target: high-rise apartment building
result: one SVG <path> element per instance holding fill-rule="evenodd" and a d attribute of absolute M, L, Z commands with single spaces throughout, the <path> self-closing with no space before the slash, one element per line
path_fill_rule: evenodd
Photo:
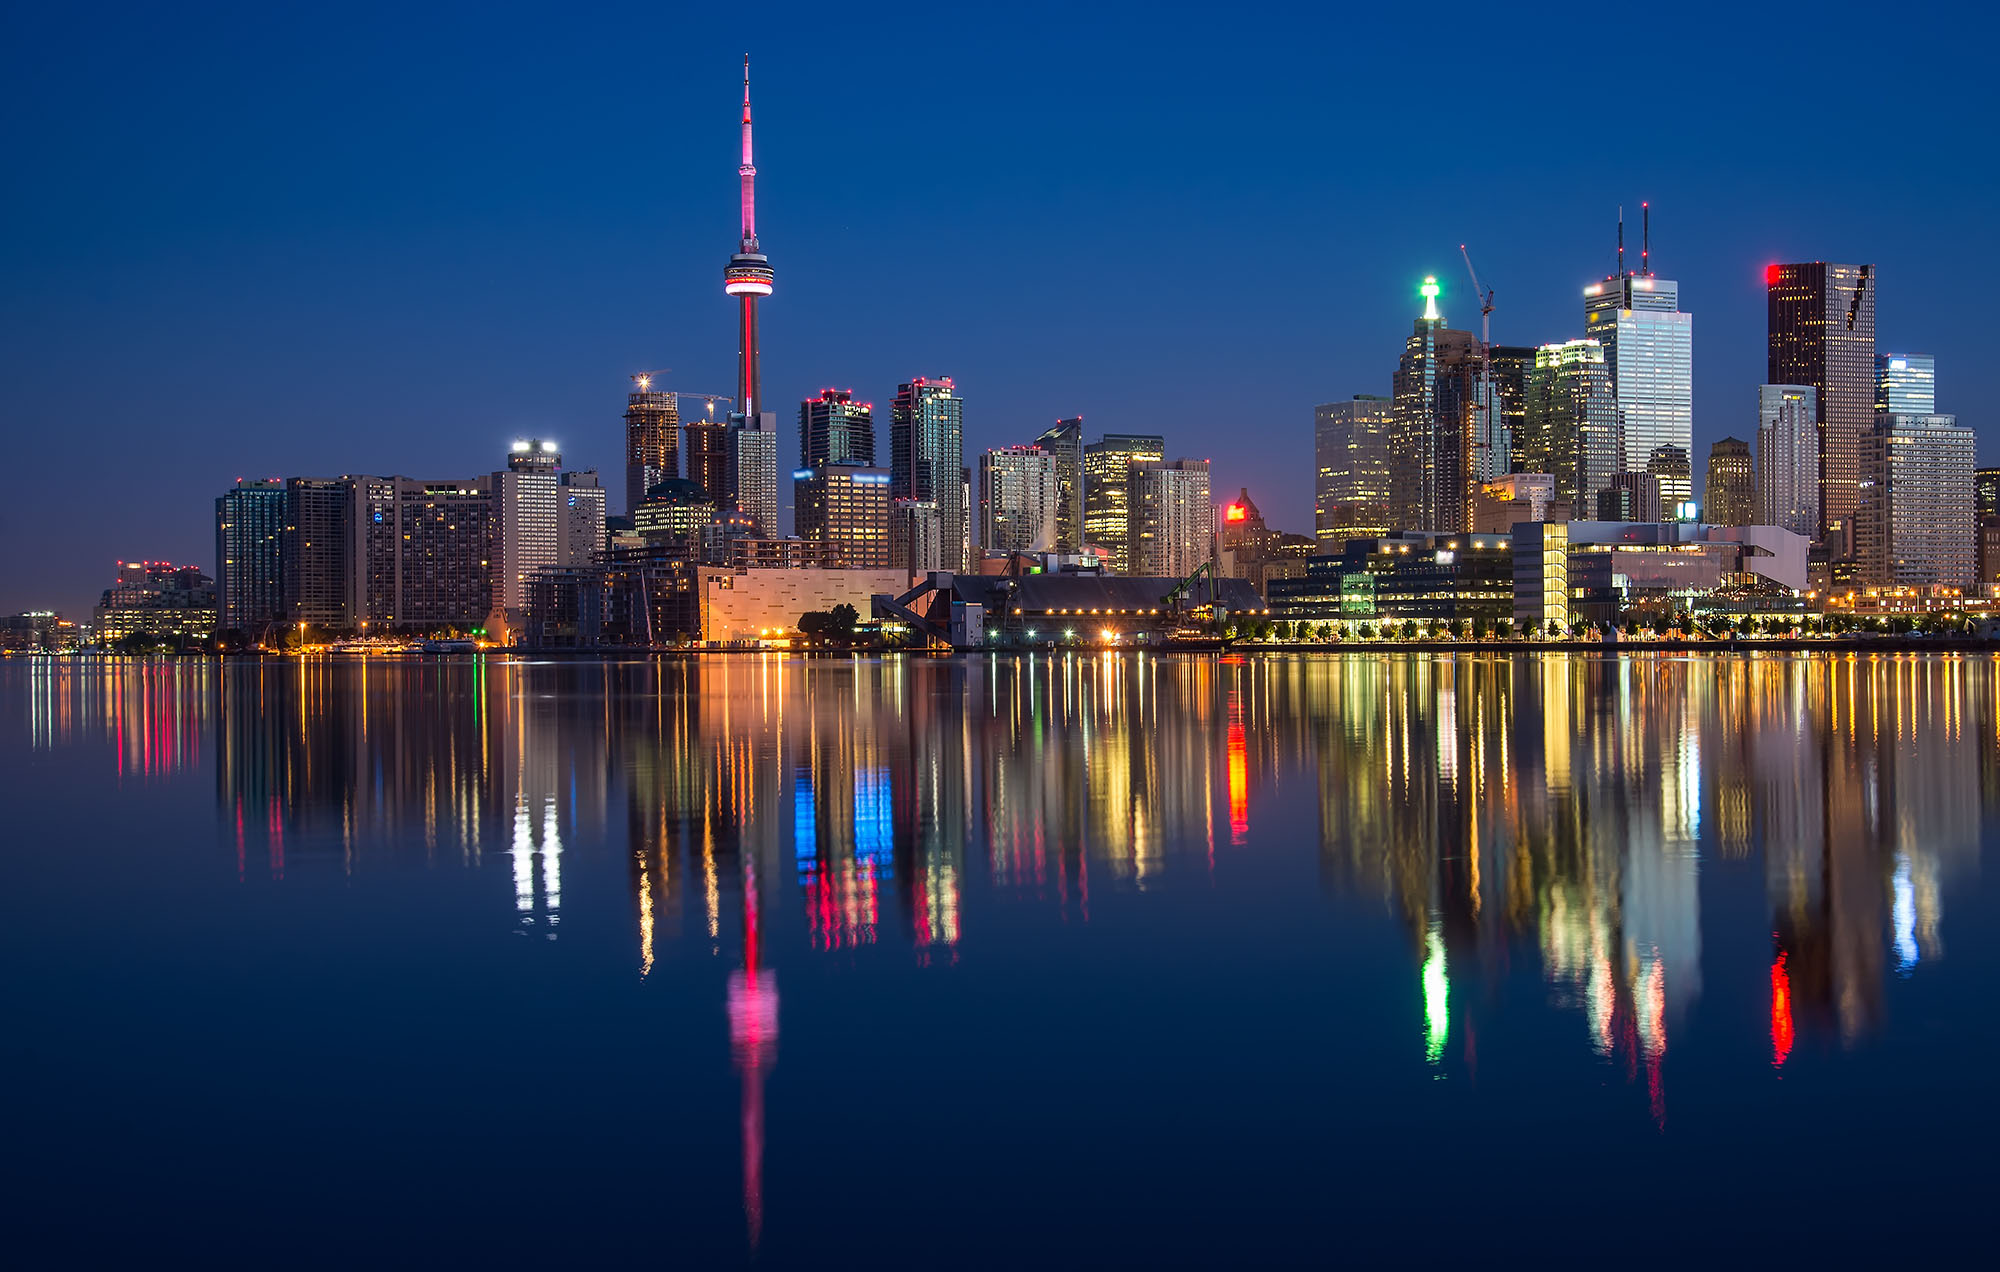
<path fill-rule="evenodd" d="M 763 412 L 753 418 L 740 415 L 731 416 L 727 439 L 728 448 L 727 503 L 750 516 L 756 528 L 756 537 L 771 539 L 780 537 L 778 481 L 778 433 L 775 413 Z"/>
<path fill-rule="evenodd" d="M 513 614 L 525 613 L 529 578 L 534 572 L 559 564 L 565 532 L 559 495 L 560 453 L 555 442 L 538 439 L 515 440 L 505 470 L 493 474 L 496 531 L 491 558 L 496 585 L 493 606 Z"/>
<path fill-rule="evenodd" d="M 1393 398 L 1375 395 L 1357 395 L 1348 400 L 1315 406 L 1315 535 L 1323 552 L 1338 552 L 1348 539 L 1384 535 L 1390 530 L 1389 506 L 1390 490 L 1389 438 L 1393 411 Z"/>
<path fill-rule="evenodd" d="M 1859 497 L 1863 448 L 1873 429 L 1875 410 L 1875 273 L 1873 265 L 1812 263 L 1773 264 L 1766 269 L 1768 325 L 1768 383 L 1775 386 L 1802 386 L 1814 389 L 1819 437 L 1819 481 L 1820 533 L 1844 541 Z"/>
<path fill-rule="evenodd" d="M 680 452 L 680 425 L 676 393 L 652 390 L 650 375 L 634 376 L 637 389 L 629 395 L 624 417 L 626 426 L 625 514 L 630 516 L 652 486 L 665 479 L 679 476 Z"/>
<path fill-rule="evenodd" d="M 1759 421 L 1756 469 L 1758 480 L 1758 516 L 1761 523 L 1809 536 L 1816 536 L 1820 529 L 1820 435 L 1817 390 L 1808 385 L 1768 384 L 1759 388 Z"/>
<path fill-rule="evenodd" d="M 283 545 L 286 615 L 289 622 L 341 628 L 353 628 L 358 620 L 351 603 L 352 543 L 352 478 L 294 478 L 286 480 L 286 525 Z"/>
<path fill-rule="evenodd" d="M 1976 439 L 1972 430 L 1959 427 L 1951 414 L 1903 415 L 1886 413 L 1878 415 L 1863 453 L 1863 471 L 1855 520 L 1855 552 L 1861 581 L 1876 586 L 1973 585 L 1977 580 Z"/>
<path fill-rule="evenodd" d="M 1109 434 L 1084 448 L 1083 463 L 1085 489 L 1084 544 L 1104 550 L 1112 569 L 1126 573 L 1128 565 L 1130 475 L 1133 464 L 1164 459 L 1164 438 L 1156 435 Z"/>
<path fill-rule="evenodd" d="M 711 502 L 718 506 L 727 504 L 731 487 L 729 426 L 727 422 L 705 418 L 686 423 L 687 479 L 700 489 Z"/>
<path fill-rule="evenodd" d="M 970 531 L 964 499 L 963 426 L 962 403 L 950 378 L 931 379 L 919 377 L 900 385 L 891 410 L 891 499 L 935 504 L 940 522 L 941 541 L 952 559 L 937 568 L 964 570 L 963 545 Z M 923 552 L 906 547 L 905 559 L 921 559 Z"/>
<path fill-rule="evenodd" d="M 1215 536 L 1208 461 L 1183 459 L 1171 461 L 1149 459 L 1133 463 L 1129 475 L 1129 522 L 1127 556 L 1129 572 L 1135 575 L 1184 578 L 1214 557 Z"/>
<path fill-rule="evenodd" d="M 851 390 L 827 388 L 816 398 L 805 399 L 800 405 L 799 420 L 801 468 L 813 468 L 826 465 L 874 466 L 876 455 L 871 403 L 854 402 Z"/>
<path fill-rule="evenodd" d="M 1876 357 L 1876 410 L 1878 414 L 1927 415 L 1936 413 L 1935 359 L 1933 355 L 1922 353 L 1878 353 Z"/>
<path fill-rule="evenodd" d="M 1623 451 L 1617 428 L 1617 413 L 1602 348 L 1596 341 L 1588 338 L 1539 347 L 1529 373 L 1524 431 L 1516 446 L 1516 464 L 1523 472 L 1548 473 L 1555 481 L 1555 500 L 1570 507 L 1574 518 L 1588 518 L 1598 492 L 1609 487 Z"/>
<path fill-rule="evenodd" d="M 403 544 L 399 523 L 398 477 L 356 476 L 347 479 L 350 496 L 348 609 L 358 624 L 383 627 L 393 625 L 397 614 L 399 569 Z"/>
<path fill-rule="evenodd" d="M 215 501 L 218 616 L 217 625 L 221 630 L 255 631 L 281 619 L 285 613 L 282 541 L 286 519 L 286 497 L 283 483 L 277 480 L 239 481 Z"/>
<path fill-rule="evenodd" d="M 1708 460 L 1701 520 L 1710 524 L 1736 526 L 1757 524 L 1757 485 L 1751 448 L 1745 441 L 1731 437 L 1713 443 Z"/>
<path fill-rule="evenodd" d="M 945 569 L 942 518 L 937 504 L 930 500 L 892 498 L 890 514 L 890 536 L 891 566 L 905 571 L 912 576 L 919 576 L 929 571 Z M 894 489 L 893 473 L 890 487 Z"/>
<path fill-rule="evenodd" d="M 1641 273 L 1622 272 L 1585 288 L 1585 336 L 1601 343 L 1624 446 L 1618 462 L 1622 471 L 1647 471 L 1653 454 L 1661 447 L 1677 447 L 1683 456 L 1692 455 L 1692 316 L 1678 308 L 1678 282 L 1657 278 L 1643 268 Z"/>
<path fill-rule="evenodd" d="M 1440 288 L 1434 277 L 1426 279 L 1422 289 L 1426 311 L 1416 319 L 1393 381 L 1389 457 L 1391 528 L 1460 531 L 1466 529 L 1477 474 L 1489 466 L 1485 452 L 1475 450 L 1474 421 L 1486 413 L 1474 408 L 1479 396 L 1480 344 L 1470 332 L 1446 328 L 1436 303 Z"/>
<path fill-rule="evenodd" d="M 561 528 L 557 564 L 568 567 L 587 566 L 601 560 L 605 549 L 606 495 L 595 469 L 561 472 L 559 495 Z"/>
<path fill-rule="evenodd" d="M 1084 540 L 1085 488 L 1083 464 L 1082 417 L 1059 420 L 1036 439 L 1034 446 L 1054 456 L 1057 485 L 1057 516 L 1054 549 L 1065 554 L 1080 552 Z"/>
<path fill-rule="evenodd" d="M 809 543 L 830 545 L 829 556 L 835 568 L 872 569 L 891 567 L 890 473 L 887 469 L 841 464 L 827 464 L 793 471 L 796 534 Z"/>
<path fill-rule="evenodd" d="M 1061 500 L 1056 455 L 1037 446 L 1019 446 L 987 450 L 980 455 L 977 485 L 979 516 L 979 548 L 994 553 L 1055 551 Z"/>
<path fill-rule="evenodd" d="M 1681 520 L 1681 507 L 1692 499 L 1692 475 L 1691 460 L 1688 452 L 1679 446 L 1664 445 L 1656 448 L 1648 458 L 1644 471 L 1653 476 L 1658 484 L 1662 520 Z"/>
<path fill-rule="evenodd" d="M 449 626 L 463 629 L 482 626 L 493 608 L 497 571 L 492 555 L 499 519 L 492 474 L 467 480 L 427 481 L 395 478 L 397 524 L 402 537 L 396 574 L 394 622 L 403 627 L 430 628 Z"/>

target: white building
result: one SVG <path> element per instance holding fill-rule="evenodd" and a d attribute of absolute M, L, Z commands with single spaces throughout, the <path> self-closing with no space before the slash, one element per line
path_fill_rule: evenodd
<path fill-rule="evenodd" d="M 1820 533 L 1820 441 L 1818 428 L 1816 390 L 1810 386 L 1764 385 L 1759 387 L 1759 421 L 1756 471 L 1759 485 L 1757 521 L 1811 537 Z"/>
<path fill-rule="evenodd" d="M 1209 462 L 1205 460 L 1142 460 L 1131 465 L 1129 487 L 1128 573 L 1142 576 L 1185 577 L 1215 555 L 1213 506 L 1211 502 Z"/>
<path fill-rule="evenodd" d="M 492 475 L 496 507 L 493 541 L 494 607 L 515 613 L 526 612 L 528 576 L 536 570 L 559 564 L 564 528 L 559 512 L 558 473 L 562 458 L 555 442 L 538 439 L 516 440 L 508 459 L 508 469 Z"/>

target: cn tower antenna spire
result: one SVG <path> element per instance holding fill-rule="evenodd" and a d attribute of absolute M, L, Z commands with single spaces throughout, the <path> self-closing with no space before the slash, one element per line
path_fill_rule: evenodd
<path fill-rule="evenodd" d="M 749 75 L 749 56 L 744 57 L 744 86 L 741 128 L 740 198 L 741 202 L 741 237 L 738 251 L 730 259 L 725 269 L 725 292 L 737 301 L 739 310 L 739 368 L 737 388 L 737 411 L 754 429 L 762 402 L 757 315 L 758 300 L 772 293 L 773 274 L 768 258 L 761 252 L 755 223 L 753 151 Z M 759 534 L 775 535 L 775 527 L 760 527 Z"/>
<path fill-rule="evenodd" d="M 749 54 L 744 57 L 743 107 L 741 144 L 742 152 L 740 169 L 742 212 L 742 236 L 746 251 L 754 251 L 756 242 L 754 199 L 754 176 L 753 147 L 749 68 Z"/>

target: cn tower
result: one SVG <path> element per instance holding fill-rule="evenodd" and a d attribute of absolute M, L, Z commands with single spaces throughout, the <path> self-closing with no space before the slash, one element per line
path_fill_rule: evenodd
<path fill-rule="evenodd" d="M 725 271 L 725 292 L 740 301 L 738 408 L 748 422 L 754 423 L 761 400 L 756 306 L 759 297 L 772 294 L 773 273 L 766 256 L 761 253 L 755 229 L 752 130 L 749 78 L 749 57 L 744 58 L 744 86 L 740 167 L 742 232 L 738 251 L 730 259 Z"/>

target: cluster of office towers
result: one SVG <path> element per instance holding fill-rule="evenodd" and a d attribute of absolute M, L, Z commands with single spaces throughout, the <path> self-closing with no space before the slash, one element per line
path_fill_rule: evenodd
<path fill-rule="evenodd" d="M 676 394 L 641 388 L 627 406 L 627 495 L 635 532 L 707 538 L 712 559 L 746 564 L 768 557 L 832 568 L 977 572 L 986 558 L 1023 554 L 1087 557 L 1116 572 L 1183 576 L 1213 555 L 1214 535 L 1207 460 L 1167 459 L 1162 436 L 1113 434 L 1086 445 L 1081 417 L 1060 420 L 1029 443 L 985 450 L 971 467 L 964 462 L 964 404 L 952 379 L 918 377 L 899 385 L 891 406 L 884 463 L 872 403 L 856 400 L 851 390 L 829 388 L 801 402 L 798 415 L 800 467 L 793 471 L 795 549 L 762 553 L 746 542 L 732 552 L 715 551 L 717 541 L 733 535 L 767 542 L 777 538 L 776 448 L 746 457 L 734 427 L 686 424 L 687 478 L 679 479 L 681 432 Z"/>
<path fill-rule="evenodd" d="M 1970 585 L 1981 576 L 1975 527 L 1974 434 L 1936 411 L 1934 361 L 1925 354 L 1878 354 L 1875 346 L 1875 267 L 1816 262 L 1768 268 L 1768 383 L 1760 387 L 1755 448 L 1732 436 L 1711 448 L 1704 504 L 1694 503 L 1692 487 L 1692 315 L 1681 309 L 1678 282 L 1621 268 L 1584 290 L 1584 335 L 1535 347 L 1492 344 L 1443 324 L 1433 279 L 1386 396 L 1363 395 L 1315 408 L 1316 534 L 1325 552 L 1348 541 L 1403 530 L 1503 532 L 1516 522 L 1586 520 L 1775 525 L 1811 538 L 1814 586 Z"/>
<path fill-rule="evenodd" d="M 459 480 L 424 481 L 398 476 L 297 477 L 238 482 L 216 500 L 218 629 L 259 635 L 278 625 L 297 624 L 347 631 L 478 627 L 517 620 L 527 606 L 528 582 L 538 569 L 590 563 L 603 548 L 606 520 L 605 493 L 594 471 L 563 471 L 558 445 L 538 438 L 513 442 L 504 469 Z"/>

